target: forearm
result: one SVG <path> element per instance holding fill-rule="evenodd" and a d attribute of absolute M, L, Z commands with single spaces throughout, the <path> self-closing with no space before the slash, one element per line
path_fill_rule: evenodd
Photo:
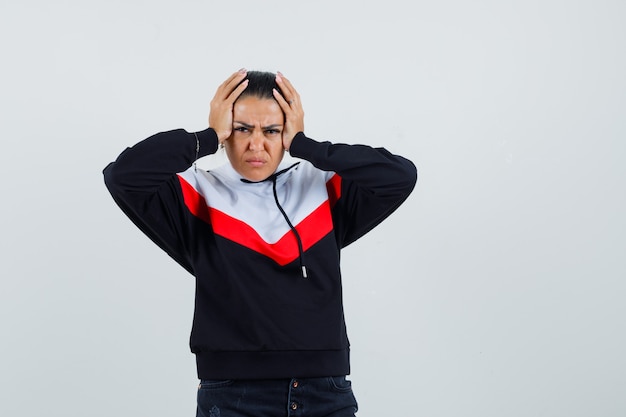
<path fill-rule="evenodd" d="M 328 142 L 319 142 L 307 137 L 302 132 L 297 134 L 291 145 L 290 152 L 292 156 L 307 160 L 321 170 L 335 172 L 345 180 L 353 182 L 362 188 L 379 197 L 406 197 L 414 188 L 417 178 L 417 171 L 415 165 L 406 158 L 393 154 L 383 148 L 374 148 L 364 145 L 335 144 Z"/>
<path fill-rule="evenodd" d="M 213 129 L 209 129 L 191 134 L 182 129 L 158 133 L 140 142 L 121 153 L 118 158 L 104 169 L 104 175 L 107 186 L 112 193 L 139 192 L 149 193 L 155 191 L 160 185 L 169 180 L 172 176 L 189 168 L 197 158 L 211 154 L 217 150 L 218 144 L 217 136 Z"/>

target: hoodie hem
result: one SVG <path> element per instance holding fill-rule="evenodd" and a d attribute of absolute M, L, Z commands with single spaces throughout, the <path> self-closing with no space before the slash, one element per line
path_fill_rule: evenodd
<path fill-rule="evenodd" d="M 196 353 L 197 370 L 199 379 L 269 379 L 298 377 L 303 378 L 346 375 L 350 374 L 349 357 L 349 349 L 337 350 L 287 351 L 247 351 L 241 352 L 223 351 L 217 352 L 205 351 Z"/>

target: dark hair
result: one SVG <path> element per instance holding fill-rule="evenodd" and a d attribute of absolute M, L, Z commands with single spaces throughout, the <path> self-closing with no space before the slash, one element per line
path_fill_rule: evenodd
<path fill-rule="evenodd" d="M 246 77 L 249 81 L 248 85 L 238 98 L 243 98 L 249 96 L 256 97 L 260 99 L 274 99 L 273 93 L 273 89 L 277 89 L 282 96 L 282 92 L 276 82 L 276 74 L 271 72 L 255 71 L 248 71 Z"/>

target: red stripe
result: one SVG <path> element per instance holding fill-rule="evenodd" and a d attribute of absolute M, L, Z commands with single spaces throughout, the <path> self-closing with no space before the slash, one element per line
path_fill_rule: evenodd
<path fill-rule="evenodd" d="M 282 266 L 288 264 L 299 257 L 297 242 L 293 233 L 289 231 L 273 244 L 268 243 L 248 224 L 216 209 L 207 206 L 206 201 L 198 192 L 181 177 L 179 177 L 185 204 L 192 214 L 213 226 L 214 233 L 257 252 L 272 259 Z M 333 227 L 329 201 L 325 201 L 295 227 L 302 240 L 303 250 L 307 250 L 329 233 Z M 341 179 L 335 175 L 327 184 L 331 184 L 329 195 L 331 189 L 336 193 L 337 184 Z M 333 180 L 336 176 L 340 180 Z"/>
<path fill-rule="evenodd" d="M 326 185 L 328 193 L 329 199 L 330 207 L 334 207 L 335 203 L 338 201 L 341 196 L 341 178 L 338 174 L 334 174 L 331 178 Z"/>
<path fill-rule="evenodd" d="M 267 243 L 251 226 L 220 211 L 210 208 L 211 218 L 214 230 L 216 234 L 246 247 L 270 258 L 282 266 L 287 264 L 298 258 L 299 252 L 296 239 L 293 233 L 289 231 L 273 244 Z M 303 247 L 305 251 L 327 235 L 332 229 L 332 222 L 328 202 L 324 202 L 300 223 L 295 226 L 302 240 Z"/>
<path fill-rule="evenodd" d="M 182 190 L 183 198 L 185 204 L 192 214 L 201 219 L 207 223 L 211 224 L 211 216 L 209 212 L 209 208 L 204 197 L 197 192 L 187 181 L 180 176 L 178 176 Z"/>

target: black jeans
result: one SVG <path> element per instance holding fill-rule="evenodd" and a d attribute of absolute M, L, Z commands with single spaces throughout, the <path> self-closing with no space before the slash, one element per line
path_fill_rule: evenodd
<path fill-rule="evenodd" d="M 354 417 L 358 408 L 357 403 L 352 391 L 351 384 L 344 376 L 334 377 L 269 380 L 202 380 L 198 388 L 196 417 Z"/>

